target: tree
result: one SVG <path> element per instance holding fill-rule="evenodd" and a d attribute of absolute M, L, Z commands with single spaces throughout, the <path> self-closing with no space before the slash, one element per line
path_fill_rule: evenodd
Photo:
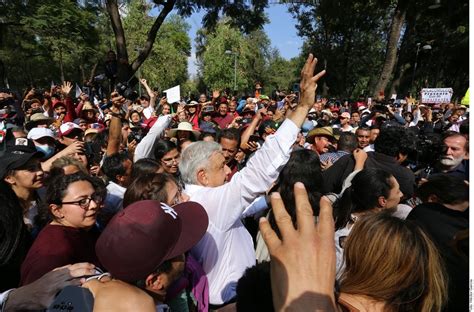
<path fill-rule="evenodd" d="M 384 40 L 388 26 L 390 10 L 390 1 L 379 0 L 359 1 L 341 1 L 320 0 L 312 2 L 293 4 L 289 8 L 290 12 L 297 20 L 297 27 L 299 35 L 306 39 L 301 54 L 313 53 L 319 58 L 318 70 L 327 69 L 327 73 L 321 82 L 322 89 L 324 95 L 345 96 L 356 96 L 360 93 L 366 92 L 371 81 L 375 79 L 375 71 L 380 65 L 383 52 Z"/>
<path fill-rule="evenodd" d="M 385 90 L 389 82 L 392 75 L 395 64 L 397 60 L 398 49 L 398 45 L 402 29 L 405 22 L 405 18 L 409 2 L 408 0 L 398 0 L 393 16 L 388 37 L 385 55 L 385 59 L 378 81 L 375 85 L 375 87 L 371 90 L 370 94 L 374 95 L 378 92 Z"/>
<path fill-rule="evenodd" d="M 183 84 L 187 79 L 187 59 L 190 55 L 191 49 L 190 39 L 188 35 L 189 27 L 182 18 L 176 15 L 170 15 L 160 28 L 157 35 L 158 44 L 154 45 L 148 57 L 141 67 L 139 73 L 142 77 L 146 78 L 151 86 L 158 86 L 162 90 L 179 84 Z M 147 39 L 147 35 L 146 31 L 153 23 L 153 18 L 149 15 L 151 7 L 145 0 L 137 0 L 131 2 L 127 9 L 127 13 L 123 20 L 126 33 L 127 53 L 133 58 L 137 57 L 140 52 L 139 47 L 142 47 Z"/>
<path fill-rule="evenodd" d="M 234 66 L 235 56 L 237 61 L 236 84 L 237 90 L 243 90 L 248 88 L 252 83 L 248 70 L 250 66 L 249 60 L 252 54 L 251 48 L 248 44 L 243 35 L 235 28 L 221 22 L 216 28 L 215 31 L 209 34 L 206 39 L 206 47 L 200 58 L 199 68 L 203 81 L 208 88 L 221 90 L 226 89 L 234 90 Z M 235 54 L 226 54 L 225 51 L 230 51 Z"/>
<path fill-rule="evenodd" d="M 229 17 L 229 23 L 246 32 L 259 28 L 265 21 L 263 13 L 267 5 L 267 1 L 253 1 L 250 3 L 238 1 L 211 1 L 201 0 L 197 1 L 175 0 L 153 0 L 152 2 L 159 11 L 158 15 L 151 26 L 147 31 L 147 38 L 143 46 L 139 48 L 139 52 L 136 58 L 132 61 L 129 60 L 129 55 L 127 49 L 126 38 L 119 10 L 118 0 L 106 0 L 106 8 L 111 20 L 112 27 L 115 35 L 118 61 L 118 74 L 119 80 L 125 81 L 134 74 L 150 54 L 154 45 L 156 36 L 165 19 L 174 8 L 180 16 L 189 16 L 196 10 L 205 10 L 206 13 L 203 19 L 204 25 L 209 28 L 213 28 L 216 24 L 220 14 L 224 15 Z"/>
<path fill-rule="evenodd" d="M 38 44 L 51 52 L 53 59 L 59 63 L 61 81 L 65 81 L 64 66 L 66 60 L 73 61 L 77 58 L 94 51 L 93 46 L 97 39 L 93 22 L 94 20 L 92 12 L 84 8 L 80 8 L 77 3 L 67 0 L 60 0 L 56 1 L 45 1 L 39 5 L 31 16 L 24 17 L 21 21 L 25 26 L 24 29 L 32 35 L 34 35 Z"/>

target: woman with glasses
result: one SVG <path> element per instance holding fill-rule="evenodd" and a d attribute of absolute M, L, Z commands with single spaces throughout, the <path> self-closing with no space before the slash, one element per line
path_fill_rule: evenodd
<path fill-rule="evenodd" d="M 93 228 L 105 194 L 105 187 L 101 181 L 81 173 L 77 173 L 70 175 L 60 175 L 52 179 L 47 189 L 46 196 L 47 208 L 51 221 L 41 230 L 28 253 L 21 269 L 21 284 L 26 285 L 36 280 L 46 273 L 57 267 L 80 262 L 88 262 L 99 265 L 95 252 L 95 243 L 99 234 Z"/>
<path fill-rule="evenodd" d="M 177 146 L 173 142 L 164 140 L 158 140 L 155 145 L 154 155 L 156 160 L 160 162 L 165 172 L 170 174 L 176 177 L 179 173 L 180 153 Z"/>

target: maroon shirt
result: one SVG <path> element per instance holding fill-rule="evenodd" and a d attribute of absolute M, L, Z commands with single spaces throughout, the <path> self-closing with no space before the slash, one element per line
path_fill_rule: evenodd
<path fill-rule="evenodd" d="M 221 129 L 225 129 L 227 128 L 229 124 L 231 124 L 234 118 L 233 114 L 229 113 L 227 113 L 226 116 L 218 115 L 218 116 L 213 118 L 213 121 L 217 123 Z"/>
<path fill-rule="evenodd" d="M 95 253 L 95 245 L 98 235 L 95 231 L 90 231 L 59 225 L 54 225 L 48 224 L 39 234 L 29 251 L 21 267 L 21 280 L 20 285 L 26 285 L 38 279 L 46 273 L 58 267 L 79 262 L 89 262 L 99 266 L 99 262 Z"/>

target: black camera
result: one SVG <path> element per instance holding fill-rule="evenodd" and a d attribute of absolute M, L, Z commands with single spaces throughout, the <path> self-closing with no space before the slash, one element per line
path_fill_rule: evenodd
<path fill-rule="evenodd" d="M 124 83 L 116 83 L 118 84 L 114 87 L 118 94 L 129 100 L 133 102 L 137 99 L 139 95 L 138 94 L 137 92 L 133 90 L 127 82 L 122 82 Z"/>
<path fill-rule="evenodd" d="M 127 140 L 128 138 L 128 143 L 130 143 L 135 140 L 137 144 L 143 139 L 143 134 L 140 128 L 140 130 L 136 130 L 132 128 L 132 130 L 130 134 L 129 133 Z"/>
<path fill-rule="evenodd" d="M 408 153 L 408 162 L 410 167 L 415 173 L 417 180 L 421 178 L 425 178 L 436 162 L 442 154 L 443 150 L 442 138 L 439 134 L 433 133 L 423 134 L 419 134 L 414 149 Z"/>

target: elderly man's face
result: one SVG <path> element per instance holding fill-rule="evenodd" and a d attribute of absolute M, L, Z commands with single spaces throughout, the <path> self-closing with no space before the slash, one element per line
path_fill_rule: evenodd
<path fill-rule="evenodd" d="M 440 163 L 445 166 L 452 168 L 454 168 L 460 164 L 464 159 L 469 159 L 468 152 L 465 148 L 466 144 L 466 138 L 460 135 L 449 137 L 444 140 L 444 145 L 443 154 L 440 159 Z"/>
<path fill-rule="evenodd" d="M 223 185 L 226 181 L 228 176 L 231 172 L 230 168 L 226 164 L 226 160 L 222 152 L 216 152 L 209 158 L 209 167 L 205 169 L 206 179 L 206 186 L 211 187 L 217 187 Z"/>

